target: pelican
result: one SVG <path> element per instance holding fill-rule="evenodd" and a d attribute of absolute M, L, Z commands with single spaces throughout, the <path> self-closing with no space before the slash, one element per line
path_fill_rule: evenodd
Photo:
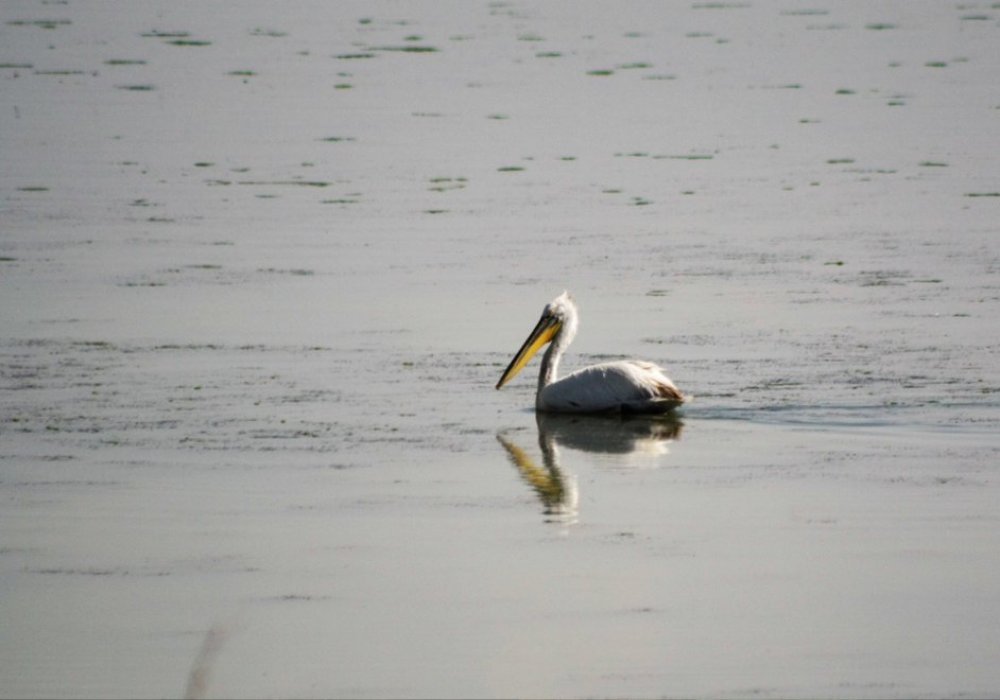
<path fill-rule="evenodd" d="M 545 307 L 538 323 L 513 358 L 495 386 L 498 390 L 519 373 L 542 347 L 551 342 L 542 359 L 536 397 L 536 412 L 577 413 L 622 412 L 631 413 L 665 413 L 689 400 L 663 372 L 659 366 L 649 362 L 634 360 L 607 362 L 583 368 L 557 380 L 558 365 L 564 352 L 575 336 L 578 328 L 578 312 L 572 297 L 565 291 Z"/>

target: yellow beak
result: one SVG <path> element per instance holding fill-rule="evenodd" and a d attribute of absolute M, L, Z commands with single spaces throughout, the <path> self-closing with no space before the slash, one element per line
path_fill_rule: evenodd
<path fill-rule="evenodd" d="M 552 340 L 562 327 L 561 321 L 554 316 L 544 315 L 513 358 L 496 385 L 496 389 L 499 389 L 520 372 L 540 349 Z"/>

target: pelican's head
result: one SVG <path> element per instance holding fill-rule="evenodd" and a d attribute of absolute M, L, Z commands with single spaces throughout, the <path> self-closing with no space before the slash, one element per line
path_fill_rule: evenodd
<path fill-rule="evenodd" d="M 546 305 L 540 319 L 531 333 L 513 358 L 496 385 L 498 390 L 519 373 L 542 347 L 555 339 L 564 344 L 569 342 L 575 334 L 577 325 L 577 312 L 575 304 L 567 290 Z"/>

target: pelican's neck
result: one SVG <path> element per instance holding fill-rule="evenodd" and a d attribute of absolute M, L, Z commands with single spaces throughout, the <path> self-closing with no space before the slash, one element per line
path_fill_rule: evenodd
<path fill-rule="evenodd" d="M 536 395 L 536 408 L 541 406 L 542 390 L 557 381 L 557 375 L 560 361 L 564 352 L 575 336 L 577 329 L 577 317 L 572 308 L 543 355 L 539 372 L 538 389 Z"/>
<path fill-rule="evenodd" d="M 538 386 L 539 395 L 544 388 L 557 380 L 558 367 L 563 353 L 563 348 L 559 338 L 560 332 L 547 349 L 543 356 L 540 368 Z"/>
<path fill-rule="evenodd" d="M 560 325 L 549 346 L 543 356 L 539 373 L 538 388 L 536 395 L 536 408 L 542 408 L 542 395 L 543 389 L 557 381 L 557 374 L 559 363 L 563 353 L 575 337 L 578 327 L 578 314 L 575 306 L 569 294 L 565 292 L 553 301 L 551 306 L 556 307 Z"/>

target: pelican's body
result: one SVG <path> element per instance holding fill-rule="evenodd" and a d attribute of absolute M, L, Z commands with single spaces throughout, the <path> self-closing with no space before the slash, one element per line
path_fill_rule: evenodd
<path fill-rule="evenodd" d="M 496 386 L 500 388 L 517 374 L 545 344 L 552 343 L 542 358 L 536 397 L 536 410 L 546 412 L 575 413 L 612 412 L 665 413 L 684 403 L 687 399 L 657 365 L 645 361 L 629 360 L 603 363 L 583 368 L 561 379 L 557 378 L 558 365 L 562 355 L 576 334 L 578 323 L 577 309 L 569 293 L 565 292 L 546 306 L 538 323 L 504 372 Z"/>

